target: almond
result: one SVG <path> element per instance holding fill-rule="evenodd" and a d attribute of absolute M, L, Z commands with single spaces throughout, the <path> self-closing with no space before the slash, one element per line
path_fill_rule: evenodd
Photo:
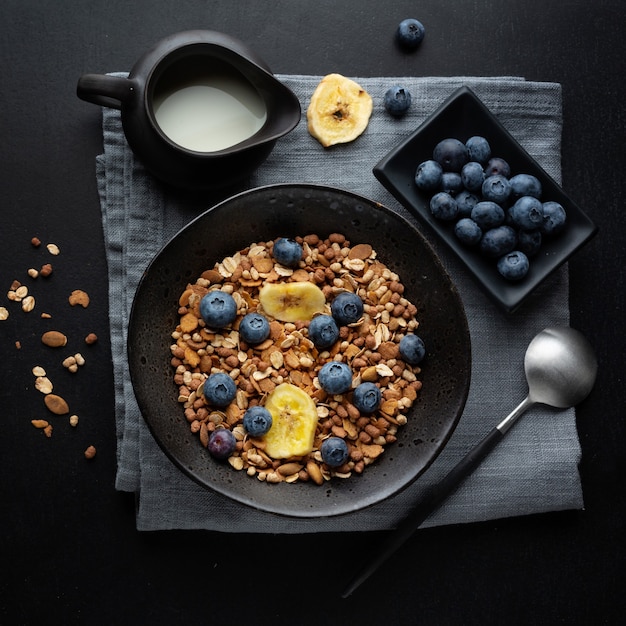
<path fill-rule="evenodd" d="M 48 409 L 53 413 L 57 415 L 63 415 L 69 413 L 69 407 L 66 401 L 61 397 L 57 395 L 51 393 L 44 396 L 44 401 Z"/>
<path fill-rule="evenodd" d="M 59 331 L 51 330 L 53 331 L 48 331 L 43 334 L 41 339 L 44 344 L 50 347 L 56 348 L 57 347 L 64 347 L 67 343 L 67 338 L 64 334 Z"/>

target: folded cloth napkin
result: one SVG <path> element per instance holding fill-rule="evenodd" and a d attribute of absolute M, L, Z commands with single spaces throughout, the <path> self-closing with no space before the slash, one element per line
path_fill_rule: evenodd
<path fill-rule="evenodd" d="M 522 400 L 527 391 L 522 360 L 530 339 L 546 326 L 569 324 L 567 267 L 559 269 L 517 313 L 508 316 L 493 305 L 454 257 L 438 241 L 433 242 L 463 297 L 469 322 L 473 351 L 472 382 L 465 412 L 445 451 L 419 480 L 399 495 L 366 510 L 342 516 L 319 519 L 291 519 L 249 509 L 200 486 L 178 470 L 161 451 L 143 422 L 131 388 L 126 357 L 127 322 L 136 285 L 149 261 L 181 227 L 220 198 L 207 196 L 200 204 L 161 186 L 135 159 L 124 138 L 118 110 L 103 109 L 104 153 L 97 158 L 97 171 L 109 271 L 110 322 L 115 385 L 118 468 L 115 488 L 137 493 L 137 526 L 138 530 L 205 529 L 229 532 L 299 533 L 389 529 L 395 526 L 416 496 L 445 475 L 465 453 Z M 326 151 L 307 132 L 305 115 L 296 129 L 278 142 L 270 157 L 239 189 L 283 182 L 323 183 L 350 190 L 380 202 L 413 219 L 374 178 L 371 168 L 393 147 L 409 134 L 457 88 L 468 84 L 519 141 L 557 181 L 560 177 L 561 95 L 560 84 L 531 82 L 517 77 L 388 78 L 355 78 L 375 99 L 373 115 L 365 133 L 353 143 Z M 525 416 L 465 483 L 423 526 L 470 522 L 556 510 L 581 508 L 583 504 L 578 468 L 580 450 L 573 409 L 554 414 L 548 408 L 536 407 Z M 382 94 L 394 83 L 403 83 L 412 93 L 413 105 L 405 117 L 393 120 L 382 108 Z M 304 111 L 320 76 L 277 75 L 298 96 Z"/>

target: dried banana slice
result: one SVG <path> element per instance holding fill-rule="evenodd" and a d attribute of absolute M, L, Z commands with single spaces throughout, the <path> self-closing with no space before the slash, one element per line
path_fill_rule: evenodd
<path fill-rule="evenodd" d="M 266 446 L 265 451 L 273 458 L 287 458 L 306 455 L 312 451 L 318 418 L 315 402 L 304 390 L 290 383 L 281 383 L 268 395 L 265 407 L 272 416 L 272 426 L 264 437 Z"/>
<path fill-rule="evenodd" d="M 371 96 L 356 82 L 337 73 L 327 75 L 323 78 L 312 95 L 307 112 L 308 132 L 325 147 L 341 143 L 351 142 L 363 133 L 367 126 L 372 112 L 373 104 Z"/>
<path fill-rule="evenodd" d="M 310 320 L 317 313 L 324 309 L 325 301 L 324 293 L 314 283 L 304 282 L 292 282 L 288 283 L 266 283 L 259 292 L 259 299 L 264 312 L 278 320 L 290 322 Z"/>

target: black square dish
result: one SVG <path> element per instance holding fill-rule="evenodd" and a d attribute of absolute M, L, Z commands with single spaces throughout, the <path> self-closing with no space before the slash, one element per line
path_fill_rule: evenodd
<path fill-rule="evenodd" d="M 375 176 L 409 211 L 433 230 L 459 258 L 492 299 L 507 312 L 514 312 L 537 286 L 594 236 L 598 228 L 535 160 L 530 156 L 472 91 L 467 87 L 461 87 L 414 132 L 379 162 L 372 170 Z M 510 165 L 512 174 L 525 173 L 535 175 L 543 185 L 542 201 L 558 201 L 568 213 L 566 229 L 559 235 L 544 241 L 538 254 L 530 259 L 530 270 L 522 280 L 515 282 L 503 278 L 497 270 L 495 261 L 484 257 L 479 252 L 461 244 L 454 234 L 453 224 L 437 220 L 430 212 L 429 202 L 432 195 L 417 188 L 414 178 L 417 167 L 421 162 L 432 158 L 433 149 L 440 140 L 451 137 L 464 141 L 475 135 L 483 136 L 489 141 L 493 156 L 503 157 Z"/>

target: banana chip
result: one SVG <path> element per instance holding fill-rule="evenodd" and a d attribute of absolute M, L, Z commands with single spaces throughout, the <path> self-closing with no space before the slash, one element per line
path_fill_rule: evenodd
<path fill-rule="evenodd" d="M 259 292 L 259 299 L 264 312 L 278 320 L 292 322 L 310 320 L 317 313 L 323 310 L 325 303 L 325 297 L 321 289 L 311 282 L 289 282 L 285 283 L 266 283 Z"/>
<path fill-rule="evenodd" d="M 317 87 L 312 96 L 307 112 L 308 132 L 325 147 L 353 141 L 364 132 L 369 122 L 373 107 L 372 97 L 358 83 L 337 73 L 333 73 L 324 77 Z"/>
<path fill-rule="evenodd" d="M 306 455 L 312 451 L 318 418 L 316 406 L 312 398 L 303 390 L 290 383 L 281 383 L 268 396 L 265 406 L 272 416 L 272 426 L 264 438 L 266 446 L 265 451 L 273 458 L 280 459 Z"/>

